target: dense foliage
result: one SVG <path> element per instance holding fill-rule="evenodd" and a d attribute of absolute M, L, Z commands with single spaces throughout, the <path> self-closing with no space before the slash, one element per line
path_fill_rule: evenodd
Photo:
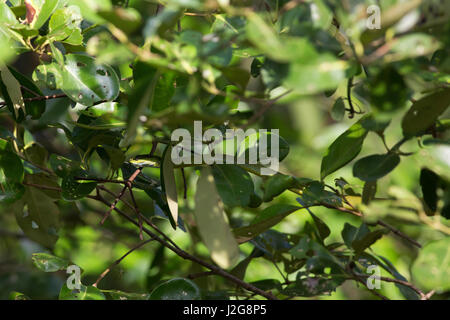
<path fill-rule="evenodd" d="M 128 0 L 9 0 L 0 3 L 0 298 L 105 299 L 284 299 L 305 298 L 364 299 L 368 298 L 411 299 L 448 298 L 450 290 L 450 122 L 448 108 L 450 101 L 450 10 L 448 1 L 392 0 L 174 0 L 160 1 Z M 270 175 L 261 174 L 262 164 L 175 164 L 170 156 L 176 143 L 170 138 L 175 129 L 186 128 L 194 135 L 194 121 L 202 121 L 203 129 L 216 128 L 224 136 L 227 129 L 269 129 L 279 129 L 279 170 Z M 240 150 L 248 154 L 251 148 L 272 148 L 263 144 L 261 132 L 246 137 Z M 66 282 L 75 265 L 81 267 L 81 288 L 73 291 Z M 215 155 L 235 157 L 223 143 L 214 148 Z M 379 270 L 381 285 L 372 288 L 372 270 Z M 374 4 L 381 15 L 377 26 L 377 10 L 367 10 Z M 212 141 L 203 141 L 204 153 Z"/>

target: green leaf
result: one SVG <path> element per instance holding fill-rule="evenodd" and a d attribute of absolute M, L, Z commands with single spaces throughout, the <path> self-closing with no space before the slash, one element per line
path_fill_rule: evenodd
<path fill-rule="evenodd" d="M 14 77 L 9 68 L 2 63 L 0 63 L 0 75 L 1 79 L 0 86 L 1 91 L 7 103 L 12 106 L 12 111 L 17 119 L 19 118 L 19 110 L 22 110 L 25 114 L 25 106 L 21 90 L 19 81 Z"/>
<path fill-rule="evenodd" d="M 413 103 L 413 104 L 402 120 L 402 125 L 403 135 L 406 137 L 418 136 L 423 134 L 435 123 L 437 119 L 447 108 L 450 104 L 450 89 L 446 89 L 431 94 Z"/>
<path fill-rule="evenodd" d="M 0 152 L 0 167 L 3 171 L 7 179 L 11 182 L 16 182 L 18 183 L 22 182 L 24 174 L 24 168 L 21 160 L 15 153 L 11 152 Z"/>
<path fill-rule="evenodd" d="M 80 290 L 75 289 L 73 290 L 68 288 L 66 284 L 64 284 L 61 289 L 59 295 L 59 300 L 106 300 L 106 298 L 102 292 L 98 288 L 91 286 L 86 286 L 81 284 Z"/>
<path fill-rule="evenodd" d="M 48 157 L 48 153 L 47 149 L 46 149 L 34 141 L 32 144 L 27 146 L 24 151 L 27 161 L 31 162 L 31 164 L 33 164 L 44 167 L 45 168 L 47 163 Z"/>
<path fill-rule="evenodd" d="M 61 193 L 59 190 L 60 188 L 56 178 L 52 177 L 54 176 L 49 176 L 43 173 L 37 173 L 35 174 L 26 174 L 24 180 L 27 183 L 34 185 L 38 185 L 44 187 L 40 190 L 44 193 L 49 197 L 53 199 L 60 199 L 61 197 Z M 50 189 L 45 189 L 45 187 L 47 187 Z"/>
<path fill-rule="evenodd" d="M 319 205 L 327 204 L 333 206 L 342 206 L 342 199 L 334 193 L 324 189 L 324 184 L 320 182 L 316 181 L 311 181 L 306 187 L 303 191 L 302 195 L 301 200 L 304 206 L 308 206 Z M 299 201 L 299 199 L 296 200 Z"/>
<path fill-rule="evenodd" d="M 246 34 L 249 40 L 256 46 L 264 53 L 274 60 L 288 62 L 291 57 L 290 53 L 285 50 L 285 46 L 276 33 L 274 29 L 265 22 L 258 14 L 252 14 L 247 17 L 248 21 L 246 29 Z"/>
<path fill-rule="evenodd" d="M 182 14 L 181 9 L 170 7 L 166 7 L 162 12 L 148 19 L 144 27 L 143 32 L 145 38 L 150 38 L 156 35 L 163 36 L 166 31 L 176 25 L 177 21 L 178 21 Z"/>
<path fill-rule="evenodd" d="M 8 68 L 11 73 L 18 81 L 21 87 L 22 95 L 23 98 L 31 98 L 44 95 L 37 85 L 30 79 L 24 75 L 9 66 Z M 24 119 L 25 115 L 30 115 L 32 119 L 39 119 L 46 110 L 46 104 L 45 100 L 36 100 L 32 101 L 24 101 L 25 109 L 19 110 L 19 116 L 15 119 L 20 122 Z M 7 104 L 11 112 L 14 108 L 11 105 Z M 5 97 L 7 102 L 9 98 Z M 22 112 L 25 111 L 25 114 Z"/>
<path fill-rule="evenodd" d="M 254 192 L 254 185 L 249 173 L 236 165 L 214 165 L 212 169 L 216 186 L 224 204 L 229 207 L 242 206 L 244 207 L 249 205 L 251 196 Z"/>
<path fill-rule="evenodd" d="M 369 96 L 371 104 L 375 109 L 385 112 L 389 112 L 394 111 L 404 106 L 407 100 L 409 91 L 403 78 L 394 67 L 389 66 L 384 68 L 369 80 Z"/>
<path fill-rule="evenodd" d="M 71 171 L 68 175 L 64 177 L 61 184 L 62 194 L 63 199 L 70 201 L 73 200 L 77 200 L 83 198 L 91 193 L 95 188 L 97 184 L 96 182 L 78 181 L 77 182 L 76 178 L 87 178 L 88 174 L 84 170 L 78 169 L 74 169 L 76 170 Z"/>
<path fill-rule="evenodd" d="M 60 270 L 64 270 L 68 267 L 69 263 L 70 262 L 66 260 L 47 253 L 33 253 L 32 256 L 32 260 L 35 266 L 39 269 L 45 272 L 55 272 Z"/>
<path fill-rule="evenodd" d="M 368 204 L 374 199 L 377 191 L 377 182 L 375 181 L 371 181 L 373 182 L 366 182 L 364 185 L 362 195 L 362 202 L 367 205 Z"/>
<path fill-rule="evenodd" d="M 424 201 L 429 208 L 434 212 L 437 210 L 438 197 L 437 192 L 438 186 L 440 179 L 438 175 L 432 171 L 426 168 L 423 168 L 420 173 L 420 184 L 422 191 Z"/>
<path fill-rule="evenodd" d="M 23 185 L 18 183 L 8 183 L 4 182 L 6 183 L 2 183 L 2 187 L 4 187 L 0 189 L 0 204 L 9 204 L 13 203 L 18 200 L 21 199 L 25 192 L 25 189 Z"/>
<path fill-rule="evenodd" d="M 239 250 L 238 245 L 231 231 L 226 218 L 221 201 L 214 182 L 214 178 L 210 168 L 206 167 L 201 170 L 197 184 L 197 188 L 195 196 L 195 209 L 194 214 L 199 232 L 204 243 L 209 250 L 213 261 L 223 268 L 229 268 L 235 264 L 239 256 Z"/>
<path fill-rule="evenodd" d="M 427 290 L 437 290 L 438 292 L 442 292 L 450 290 L 450 265 L 448 262 L 450 258 L 450 237 L 446 237 L 440 240 L 431 242 L 424 246 L 420 252 L 412 267 L 412 273 L 414 281 L 418 283 L 423 288 Z"/>
<path fill-rule="evenodd" d="M 358 178 L 364 181 L 368 182 L 372 182 L 377 180 L 383 177 L 392 171 L 400 162 L 400 158 L 397 154 L 389 153 L 391 154 L 375 155 L 368 156 L 358 160 L 353 167 L 353 175 Z"/>
<path fill-rule="evenodd" d="M 364 235 L 363 237 L 356 239 L 352 242 L 352 246 L 354 249 L 356 254 L 358 254 L 362 252 L 373 244 L 383 236 L 388 231 L 381 229 L 379 229 Z"/>
<path fill-rule="evenodd" d="M 367 248 L 369 247 L 379 239 L 387 232 L 383 229 L 375 230 L 372 233 L 364 222 L 359 228 L 357 228 L 345 222 L 344 228 L 341 233 L 344 242 L 348 248 L 353 249 L 357 255 L 363 252 Z"/>
<path fill-rule="evenodd" d="M 264 194 L 263 201 L 268 202 L 272 201 L 274 197 L 278 196 L 286 190 L 294 186 L 296 183 L 295 179 L 291 176 L 286 175 L 278 173 L 271 176 L 267 178 L 267 179 L 264 183 L 263 190 L 264 188 Z"/>
<path fill-rule="evenodd" d="M 177 193 L 176 182 L 174 172 L 174 166 L 171 159 L 172 148 L 169 144 L 166 148 L 163 154 L 163 158 L 162 162 L 160 176 L 161 174 L 161 186 L 166 198 L 167 203 L 169 208 L 172 220 L 170 220 L 175 229 L 178 224 L 178 198 Z"/>
<path fill-rule="evenodd" d="M 440 47 L 440 43 L 433 37 L 424 33 L 415 33 L 413 34 L 405 35 L 395 40 L 391 48 L 392 56 L 394 56 L 396 60 L 400 60 L 422 56 L 425 56 L 431 54 L 436 51 Z"/>
<path fill-rule="evenodd" d="M 118 290 L 103 290 L 103 292 L 108 294 L 113 300 L 149 300 L 150 294 L 146 293 L 140 294 L 142 293 L 133 293 L 125 292 Z"/>
<path fill-rule="evenodd" d="M 155 92 L 155 90 L 160 74 L 159 70 L 150 70 L 149 74 L 143 77 L 135 79 L 135 86 L 131 94 L 128 106 L 127 125 L 127 131 L 125 137 L 120 143 L 120 147 L 125 147 L 131 144 L 134 140 L 136 135 L 136 131 L 139 124 L 139 119 L 145 112 L 147 108 L 151 109 Z"/>
<path fill-rule="evenodd" d="M 355 158 L 361 150 L 364 140 L 367 135 L 368 131 L 362 124 L 362 119 L 361 119 L 342 134 L 330 145 L 322 160 L 321 167 L 321 179 L 323 179 L 330 174 L 341 168 Z"/>
<path fill-rule="evenodd" d="M 346 62 L 335 58 L 329 52 L 318 56 L 305 58 L 299 62 L 295 62 L 290 65 L 289 72 L 284 82 L 287 87 L 292 89 L 299 94 L 313 94 L 336 88 L 345 77 L 347 66 Z"/>
<path fill-rule="evenodd" d="M 314 297 L 320 295 L 329 295 L 343 282 L 339 279 L 328 278 L 317 276 L 311 277 L 298 277 L 294 284 L 290 284 L 281 291 L 282 294 L 289 296 Z"/>
<path fill-rule="evenodd" d="M 22 200 L 14 204 L 14 210 L 17 222 L 27 237 L 48 248 L 52 248 L 56 242 L 58 238 L 57 232 L 59 227 L 59 209 L 53 201 L 53 200 L 40 190 L 34 187 L 26 187 L 24 196 Z"/>
<path fill-rule="evenodd" d="M 55 10 L 59 4 L 59 0 L 28 0 L 28 3 L 33 7 L 36 12 L 33 20 L 30 25 L 31 28 L 36 29 L 37 29 L 41 28 Z"/>
<path fill-rule="evenodd" d="M 91 106 L 96 103 L 103 101 L 110 101 L 115 99 L 119 93 L 119 80 L 117 74 L 110 66 L 103 64 L 97 64 L 94 58 L 85 55 L 73 54 L 69 54 L 65 56 L 66 59 L 64 65 L 61 65 L 60 75 L 56 80 L 60 79 L 59 88 L 67 94 L 72 100 L 77 102 L 86 106 Z"/>
<path fill-rule="evenodd" d="M 345 114 L 345 104 L 342 98 L 340 96 L 335 102 L 332 108 L 331 112 L 331 116 L 333 120 L 337 121 L 341 121 L 343 118 Z"/>
<path fill-rule="evenodd" d="M 285 139 L 278 135 L 274 133 L 265 131 L 258 131 L 248 135 L 241 141 L 237 138 L 237 156 L 245 155 L 246 162 L 250 158 L 249 154 L 255 152 L 257 161 L 261 160 L 260 157 L 261 154 L 271 157 L 272 155 L 272 140 L 277 141 L 278 139 L 278 158 L 280 162 L 284 160 L 287 156 L 289 152 L 289 145 Z M 264 146 L 260 139 L 266 139 L 266 145 Z"/>
<path fill-rule="evenodd" d="M 176 278 L 168 281 L 160 285 L 151 292 L 149 300 L 200 300 L 201 297 L 199 288 L 195 283 L 187 279 L 181 278 Z"/>
<path fill-rule="evenodd" d="M 49 22 L 49 32 L 48 36 L 51 40 L 60 41 L 72 45 L 81 45 L 83 40 L 83 35 L 82 37 L 80 26 L 82 18 L 79 7 L 73 5 L 64 8 L 58 9 L 54 12 Z"/>
<path fill-rule="evenodd" d="M 320 238 L 322 241 L 324 240 L 330 235 L 331 231 L 327 225 L 318 217 L 314 214 L 312 212 L 309 208 L 306 208 L 306 209 L 313 219 L 319 233 Z M 299 198 L 297 198 L 297 201 L 303 206 L 305 206 L 304 202 Z"/>
<path fill-rule="evenodd" d="M 365 235 L 370 232 L 366 224 L 361 224 L 360 228 L 357 228 L 348 223 L 345 223 L 344 227 L 341 233 L 344 242 L 348 248 L 352 248 L 352 244 L 355 239 L 361 238 Z"/>
<path fill-rule="evenodd" d="M 66 158 L 55 154 L 51 154 L 49 158 L 49 162 L 50 166 L 57 176 L 62 177 L 62 178 L 66 176 L 70 173 L 70 171 L 74 170 L 75 168 L 78 164 Z"/>
<path fill-rule="evenodd" d="M 110 10 L 100 10 L 97 14 L 128 34 L 133 32 L 140 27 L 141 23 L 141 17 L 138 11 L 133 8 L 127 8 L 115 7 Z"/>
<path fill-rule="evenodd" d="M 239 244 L 248 241 L 252 239 L 258 235 L 266 231 L 277 224 L 290 214 L 303 208 L 296 206 L 282 204 L 275 204 L 265 209 L 261 212 L 258 215 L 251 223 L 249 226 L 243 227 L 238 228 L 233 230 L 233 232 Z"/>
<path fill-rule="evenodd" d="M 11 292 L 10 296 L 9 297 L 10 300 L 31 300 L 30 298 L 22 293 L 18 292 Z"/>

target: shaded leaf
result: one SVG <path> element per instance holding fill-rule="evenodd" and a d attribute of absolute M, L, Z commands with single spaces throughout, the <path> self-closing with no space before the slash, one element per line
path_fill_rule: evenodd
<path fill-rule="evenodd" d="M 368 182 L 372 182 L 377 180 L 383 177 L 392 171 L 400 162 L 400 158 L 397 154 L 389 153 L 391 154 L 375 155 L 368 156 L 358 160 L 353 167 L 353 175 L 358 178 L 364 181 Z"/>
<path fill-rule="evenodd" d="M 251 197 L 254 192 L 254 187 L 253 182 L 249 174 L 243 169 L 236 165 L 216 165 L 212 167 L 215 184 L 224 204 L 229 207 L 242 206 L 248 206 L 250 203 Z"/>
<path fill-rule="evenodd" d="M 160 285 L 152 291 L 150 295 L 149 300 L 198 300 L 201 298 L 199 289 L 195 283 L 187 279 L 181 278 L 176 278 L 168 281 Z"/>

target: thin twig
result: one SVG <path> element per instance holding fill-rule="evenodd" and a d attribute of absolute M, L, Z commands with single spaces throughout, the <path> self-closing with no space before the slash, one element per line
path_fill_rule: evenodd
<path fill-rule="evenodd" d="M 123 196 L 128 188 L 132 186 L 132 183 L 137 176 L 141 173 L 142 169 L 143 168 L 138 168 L 130 177 L 127 181 L 126 185 L 125 185 L 121 191 L 116 197 L 114 201 L 111 205 L 109 210 L 105 213 L 105 215 L 101 221 L 101 224 L 105 224 L 104 223 L 111 213 L 115 208 L 117 204 Z"/>
<path fill-rule="evenodd" d="M 54 95 L 43 96 L 39 96 L 28 98 L 23 98 L 23 100 L 24 102 L 35 101 L 45 100 L 61 98 L 66 97 L 68 96 L 65 94 L 56 94 Z M 0 101 L 0 106 L 4 106 L 8 104 L 7 103 L 6 101 L 2 101 L 1 103 Z"/>
<path fill-rule="evenodd" d="M 426 296 L 424 292 L 423 292 L 412 284 L 406 281 L 401 280 L 397 279 L 380 276 L 379 276 L 360 274 L 353 273 L 354 275 L 358 277 L 367 278 L 371 277 L 375 279 L 378 279 L 382 281 L 394 283 L 407 287 L 411 289 L 417 293 L 422 299 Z"/>
<path fill-rule="evenodd" d="M 126 257 L 131 253 L 136 250 L 140 248 L 146 244 L 152 241 L 154 241 L 154 239 L 149 239 L 145 241 L 140 243 L 134 247 L 129 250 L 128 252 L 118 259 L 111 264 L 99 277 L 93 285 L 95 287 L 97 287 L 99 283 L 111 270 L 111 269 L 117 265 Z"/>

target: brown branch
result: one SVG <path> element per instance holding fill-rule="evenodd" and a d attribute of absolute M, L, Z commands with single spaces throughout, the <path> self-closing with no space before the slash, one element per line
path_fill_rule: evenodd
<path fill-rule="evenodd" d="M 247 290 L 251 291 L 268 299 L 273 300 L 278 299 L 270 293 L 262 290 L 240 279 L 217 266 L 213 265 L 194 256 L 190 254 L 183 250 L 173 246 L 165 240 L 159 237 L 148 229 L 143 226 L 143 231 L 153 239 L 169 249 L 182 258 L 192 261 L 210 270 L 216 274 L 225 278 L 229 280 L 239 286 Z M 121 216 L 130 222 L 134 224 L 139 227 L 139 223 L 133 219 L 124 212 L 116 207 L 112 209 L 117 212 Z M 107 206 L 111 207 L 112 205 L 99 194 L 95 196 L 88 196 L 88 198 L 101 202 Z"/>
<path fill-rule="evenodd" d="M 43 96 L 39 96 L 28 98 L 23 98 L 24 102 L 36 101 L 53 99 L 65 97 L 67 97 L 67 95 L 65 94 L 57 94 L 53 95 Z M 5 101 L 1 102 L 0 101 L 0 106 L 4 106 L 7 105 L 7 102 Z"/>
<path fill-rule="evenodd" d="M 379 220 L 378 219 L 377 224 L 384 227 L 389 230 L 396 235 L 412 243 L 419 248 L 422 248 L 421 244 L 416 241 L 408 236 L 397 229 L 389 225 L 381 220 Z"/>
<path fill-rule="evenodd" d="M 416 292 L 421 298 L 421 299 L 426 300 L 427 296 L 426 294 L 409 282 L 397 279 L 380 276 L 379 276 L 360 274 L 353 273 L 355 276 L 365 278 L 373 277 L 374 279 L 378 279 L 382 281 L 393 283 L 395 283 L 409 288 Z"/>
<path fill-rule="evenodd" d="M 109 209 L 105 214 L 103 218 L 100 223 L 103 224 L 115 208 L 117 204 L 123 196 L 124 195 L 127 188 L 131 188 L 132 184 L 132 183 L 137 176 L 141 173 L 142 169 L 143 168 L 138 168 L 130 177 L 127 181 L 126 185 L 125 185 L 121 191 L 116 197 L 114 201 L 111 205 Z"/>

